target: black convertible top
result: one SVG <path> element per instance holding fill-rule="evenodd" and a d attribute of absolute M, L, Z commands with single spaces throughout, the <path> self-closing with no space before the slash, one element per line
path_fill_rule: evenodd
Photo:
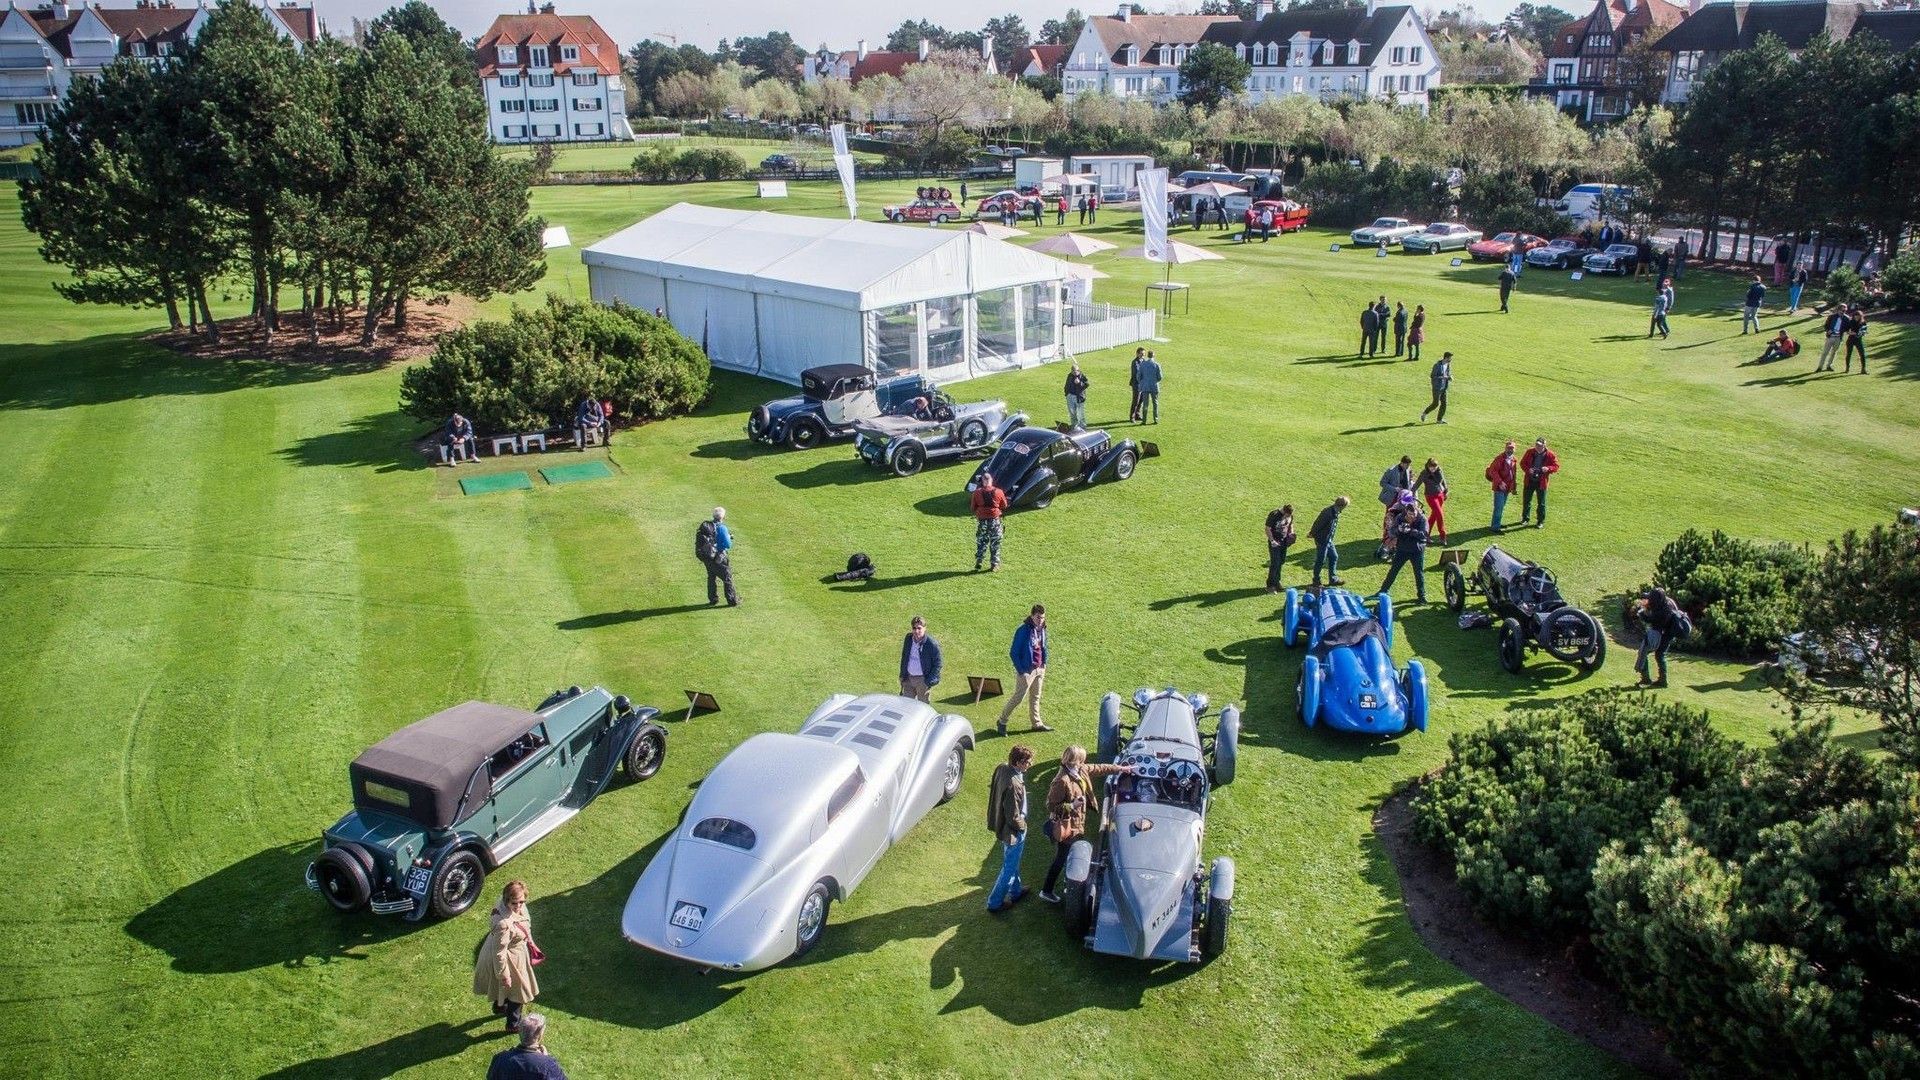
<path fill-rule="evenodd" d="M 494 755 L 543 721 L 539 714 L 522 709 L 470 700 L 406 726 L 360 754 L 348 768 L 356 805 L 404 815 L 429 828 L 446 828 L 454 824 L 460 801 L 476 771 Z M 487 796 L 485 779 L 473 794 L 477 800 Z M 370 795 L 365 784 L 370 780 L 381 787 L 381 793 Z"/>
<path fill-rule="evenodd" d="M 851 379 L 874 379 L 874 373 L 862 364 L 833 364 L 806 369 L 801 374 L 801 385 L 804 393 L 815 398 L 824 398 L 839 381 Z"/>

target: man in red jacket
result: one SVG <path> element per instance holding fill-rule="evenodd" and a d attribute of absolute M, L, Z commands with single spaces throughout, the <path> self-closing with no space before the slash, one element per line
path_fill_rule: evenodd
<path fill-rule="evenodd" d="M 1520 469 L 1524 476 L 1522 525 L 1527 523 L 1534 498 L 1537 493 L 1539 503 L 1538 526 L 1544 527 L 1547 511 L 1547 490 L 1550 476 L 1560 468 L 1557 456 L 1548 446 L 1546 438 L 1536 439 L 1535 445 L 1520 459 Z"/>
<path fill-rule="evenodd" d="M 1505 505 L 1514 488 L 1517 469 L 1516 444 L 1509 439 L 1500 455 L 1494 458 L 1485 471 L 1486 479 L 1491 483 L 1493 504 L 1491 527 L 1496 534 L 1504 530 L 1502 520 Z"/>

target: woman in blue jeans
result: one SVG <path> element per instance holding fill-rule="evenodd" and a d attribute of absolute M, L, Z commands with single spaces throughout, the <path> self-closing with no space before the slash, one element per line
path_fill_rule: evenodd
<path fill-rule="evenodd" d="M 1667 670 L 1666 655 L 1672 643 L 1678 636 L 1679 608 L 1662 589 L 1652 588 L 1636 608 L 1636 613 L 1643 629 L 1643 636 L 1635 664 L 1640 684 L 1664 688 L 1667 684 Z M 1649 657 L 1660 672 L 1657 679 L 1650 679 Z"/>

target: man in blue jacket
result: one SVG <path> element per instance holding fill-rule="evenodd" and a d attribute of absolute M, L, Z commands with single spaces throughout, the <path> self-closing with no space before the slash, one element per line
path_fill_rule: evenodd
<path fill-rule="evenodd" d="M 1035 604 L 1028 618 L 1014 632 L 1009 655 L 1016 672 L 1015 687 L 997 721 L 998 734 L 1005 736 L 1009 718 L 1024 696 L 1027 700 L 1032 731 L 1051 731 L 1041 718 L 1041 703 L 1048 652 L 1044 606 Z"/>
<path fill-rule="evenodd" d="M 903 641 L 900 660 L 899 678 L 901 695 L 923 702 L 930 702 L 930 690 L 940 682 L 943 661 L 940 646 L 927 632 L 924 618 L 918 615 L 912 618 L 910 632 Z"/>
<path fill-rule="evenodd" d="M 1146 424 L 1149 407 L 1151 407 L 1153 424 L 1159 422 L 1158 407 L 1162 370 L 1151 350 L 1137 368 L 1138 391 L 1140 399 L 1137 421 Z"/>
<path fill-rule="evenodd" d="M 590 394 L 584 394 L 577 407 L 575 425 L 576 446 L 581 451 L 586 450 L 588 433 L 597 432 L 601 446 L 607 445 L 610 429 L 602 404 Z"/>

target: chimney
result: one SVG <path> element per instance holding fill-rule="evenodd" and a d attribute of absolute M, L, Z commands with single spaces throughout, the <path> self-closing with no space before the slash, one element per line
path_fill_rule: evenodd
<path fill-rule="evenodd" d="M 53 16 L 57 19 L 65 19 L 69 17 L 70 11 L 69 5 L 66 0 L 54 0 L 52 7 Z"/>
<path fill-rule="evenodd" d="M 868 44 L 866 39 L 859 39 L 856 43 L 856 62 L 864 62 L 868 54 Z"/>
<path fill-rule="evenodd" d="M 927 60 L 929 55 L 929 43 L 927 39 L 923 38 L 918 43 L 918 59 L 923 62 Z"/>
<path fill-rule="evenodd" d="M 1274 0 L 1254 0 L 1251 10 L 1251 19 L 1256 23 L 1264 20 L 1273 14 L 1274 8 Z"/>
<path fill-rule="evenodd" d="M 1132 13 L 1132 7 L 1131 3 L 1124 2 L 1119 5 L 1116 17 L 1123 22 L 1130 22 Z"/>
<path fill-rule="evenodd" d="M 1690 15 L 1698 13 L 1704 5 L 1705 0 L 1689 0 L 1688 6 Z"/>

